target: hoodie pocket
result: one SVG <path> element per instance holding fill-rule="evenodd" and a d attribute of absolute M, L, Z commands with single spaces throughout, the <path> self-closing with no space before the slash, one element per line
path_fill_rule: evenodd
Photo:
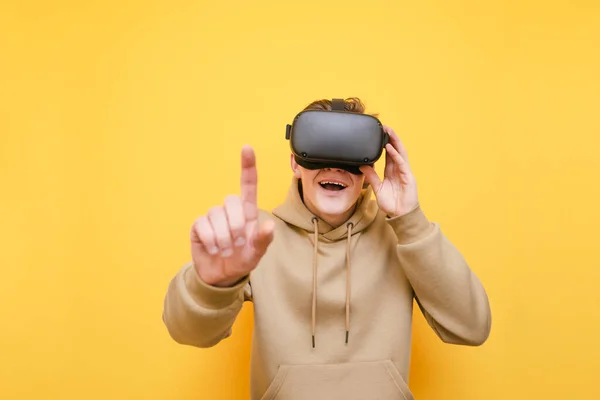
<path fill-rule="evenodd" d="M 326 400 L 363 400 L 367 399 L 390 400 L 415 400 L 407 385 L 392 361 L 386 359 L 385 361 L 318 365 L 281 365 L 270 385 L 260 400 Z"/>

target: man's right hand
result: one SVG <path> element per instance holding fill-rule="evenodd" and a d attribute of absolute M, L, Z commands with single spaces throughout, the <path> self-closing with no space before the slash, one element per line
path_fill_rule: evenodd
<path fill-rule="evenodd" d="M 200 277 L 205 283 L 215 286 L 227 287 L 234 284 L 255 269 L 273 239 L 274 229 L 274 221 L 266 221 L 259 227 L 258 222 L 257 189 L 257 174 L 255 153 L 251 147 L 246 146 L 242 149 L 241 172 L 241 196 L 233 195 L 226 197 L 224 204 L 210 209 L 207 214 L 198 218 L 191 229 L 191 248 L 194 265 Z"/>

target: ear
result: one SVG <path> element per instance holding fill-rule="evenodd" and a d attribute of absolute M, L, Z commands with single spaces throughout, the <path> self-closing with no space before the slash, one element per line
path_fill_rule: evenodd
<path fill-rule="evenodd" d="M 301 172 L 300 167 L 295 160 L 293 153 L 291 154 L 290 155 L 290 165 L 293 172 L 295 178 L 300 179 L 301 179 Z"/>

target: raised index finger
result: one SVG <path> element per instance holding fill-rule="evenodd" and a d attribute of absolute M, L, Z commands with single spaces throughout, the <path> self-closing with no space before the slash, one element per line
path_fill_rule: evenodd
<path fill-rule="evenodd" d="M 254 151 L 251 146 L 244 146 L 242 150 L 241 171 L 241 194 L 245 215 L 247 221 L 255 220 L 258 218 L 257 195 L 257 176 L 256 159 Z"/>

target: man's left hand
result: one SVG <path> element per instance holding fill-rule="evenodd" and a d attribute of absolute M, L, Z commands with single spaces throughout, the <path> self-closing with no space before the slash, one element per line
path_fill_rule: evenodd
<path fill-rule="evenodd" d="M 384 126 L 384 130 L 389 136 L 389 141 L 386 145 L 385 167 L 383 182 L 380 178 L 372 166 L 361 166 L 360 169 L 365 176 L 365 180 L 372 186 L 379 208 L 386 213 L 388 217 L 392 218 L 404 215 L 416 208 L 418 205 L 418 198 L 416 181 L 409 165 L 406 151 L 402 143 L 397 135 L 390 127 Z"/>

